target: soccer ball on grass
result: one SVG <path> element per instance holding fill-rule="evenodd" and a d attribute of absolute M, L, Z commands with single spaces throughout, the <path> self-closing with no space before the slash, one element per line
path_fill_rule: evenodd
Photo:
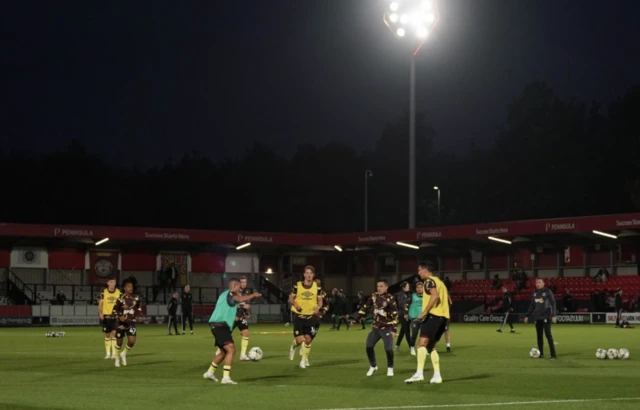
<path fill-rule="evenodd" d="M 249 352 L 248 356 L 252 361 L 256 362 L 260 361 L 263 357 L 263 351 L 258 347 L 253 347 Z"/>
<path fill-rule="evenodd" d="M 532 348 L 529 353 L 530 357 L 533 358 L 539 358 L 540 356 L 540 351 L 536 348 Z"/>
<path fill-rule="evenodd" d="M 618 358 L 618 351 L 617 349 L 609 348 L 606 354 L 608 359 L 612 360 Z"/>
<path fill-rule="evenodd" d="M 606 349 L 598 348 L 596 352 L 596 357 L 599 359 L 603 359 L 607 358 L 607 351 Z"/>
<path fill-rule="evenodd" d="M 630 354 L 629 351 L 625 348 L 621 348 L 623 349 L 619 349 L 618 354 L 618 358 L 623 359 L 623 360 L 628 359 Z"/>

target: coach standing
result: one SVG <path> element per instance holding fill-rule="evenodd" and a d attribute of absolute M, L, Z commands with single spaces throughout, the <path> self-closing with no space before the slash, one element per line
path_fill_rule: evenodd
<path fill-rule="evenodd" d="M 178 306 L 178 296 L 177 292 L 174 292 L 167 306 L 168 316 L 168 335 L 171 335 L 171 327 L 172 322 L 175 330 L 175 334 L 178 335 L 177 319 L 176 315 Z"/>
<path fill-rule="evenodd" d="M 544 287 L 544 283 L 543 279 L 539 278 L 535 281 L 536 290 L 533 294 L 531 303 L 523 322 L 527 323 L 530 316 L 535 320 L 536 327 L 538 348 L 540 352 L 540 358 L 544 358 L 543 329 L 549 345 L 551 354 L 550 359 L 556 359 L 556 352 L 551 329 L 551 323 L 556 323 L 556 304 L 554 295 L 549 289 Z"/>
<path fill-rule="evenodd" d="M 193 327 L 193 320 L 192 299 L 192 295 L 190 292 L 190 286 L 186 285 L 183 290 L 181 297 L 182 323 L 182 334 L 185 335 L 186 325 L 186 321 L 189 321 L 190 332 L 192 336 L 194 334 Z"/>

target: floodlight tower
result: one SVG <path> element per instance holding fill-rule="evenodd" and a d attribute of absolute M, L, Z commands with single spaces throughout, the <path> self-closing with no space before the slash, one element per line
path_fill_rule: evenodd
<path fill-rule="evenodd" d="M 398 39 L 416 44 L 410 59 L 410 104 L 409 145 L 409 229 L 415 229 L 416 209 L 416 183 L 415 171 L 416 163 L 415 132 L 416 128 L 415 119 L 415 58 L 439 22 L 440 16 L 437 0 L 389 0 L 384 16 L 384 22 Z"/>

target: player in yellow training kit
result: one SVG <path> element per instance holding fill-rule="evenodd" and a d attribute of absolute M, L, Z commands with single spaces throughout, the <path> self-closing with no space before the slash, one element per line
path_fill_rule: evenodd
<path fill-rule="evenodd" d="M 102 327 L 102 330 L 105 335 L 105 350 L 106 352 L 105 359 L 116 358 L 116 319 L 112 314 L 114 307 L 121 294 L 120 290 L 116 288 L 116 281 L 114 277 L 109 277 L 107 281 L 107 286 L 99 296 L 98 312 Z"/>
<path fill-rule="evenodd" d="M 440 374 L 440 365 L 438 352 L 435 350 L 435 346 L 447 329 L 450 316 L 448 290 L 442 281 L 437 277 L 433 275 L 433 265 L 429 262 L 421 262 L 417 271 L 424 284 L 423 310 L 417 319 L 422 321 L 421 328 L 421 335 L 417 347 L 417 371 L 413 376 L 405 381 L 407 383 L 419 382 L 424 380 L 423 371 L 426 356 L 430 355 L 432 364 L 434 368 L 434 374 L 429 383 L 442 383 L 442 378 Z"/>
<path fill-rule="evenodd" d="M 295 354 L 295 349 L 302 344 L 301 353 L 302 358 L 299 366 L 304 369 L 306 368 L 313 338 L 317 330 L 317 318 L 320 314 L 323 305 L 322 290 L 314 280 L 315 274 L 315 270 L 313 266 L 306 266 L 304 272 L 304 280 L 297 282 L 294 286 L 289 299 L 294 318 L 294 341 L 290 348 L 289 357 L 293 361 Z"/>

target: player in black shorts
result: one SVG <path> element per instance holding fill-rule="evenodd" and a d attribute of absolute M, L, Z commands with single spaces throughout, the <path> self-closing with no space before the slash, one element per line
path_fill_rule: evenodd
<path fill-rule="evenodd" d="M 133 294 L 133 282 L 128 278 L 123 284 L 124 294 L 120 296 L 113 309 L 113 316 L 117 317 L 118 323 L 116 333 L 116 356 L 115 367 L 120 367 L 121 361 L 123 366 L 127 366 L 127 357 L 128 353 L 135 345 L 137 334 L 137 330 L 136 326 L 138 318 L 142 316 L 141 304 L 138 296 Z M 126 350 L 122 349 L 123 338 L 127 336 Z"/>
<path fill-rule="evenodd" d="M 250 333 L 249 332 L 248 320 L 250 316 L 250 310 L 248 302 L 243 302 L 238 305 L 236 318 L 234 324 L 234 329 L 237 328 L 240 330 L 242 336 L 240 358 L 241 361 L 249 361 L 250 359 L 246 354 L 248 347 Z M 249 295 L 252 293 L 247 287 L 247 278 L 243 276 L 240 279 L 240 295 Z"/>
<path fill-rule="evenodd" d="M 322 322 L 322 317 L 326 314 L 329 309 L 330 305 L 329 298 L 324 290 L 320 290 L 320 295 L 323 299 L 323 305 L 319 313 L 315 318 L 316 323 L 314 327 L 315 331 L 311 335 L 311 341 L 313 341 L 317 335 L 320 328 L 321 320 Z M 317 287 L 321 289 L 321 278 L 316 278 L 313 280 L 317 283 Z M 308 356 L 305 360 L 305 363 L 308 368 L 309 364 Z M 300 355 L 302 356 L 302 351 L 300 351 Z"/>

